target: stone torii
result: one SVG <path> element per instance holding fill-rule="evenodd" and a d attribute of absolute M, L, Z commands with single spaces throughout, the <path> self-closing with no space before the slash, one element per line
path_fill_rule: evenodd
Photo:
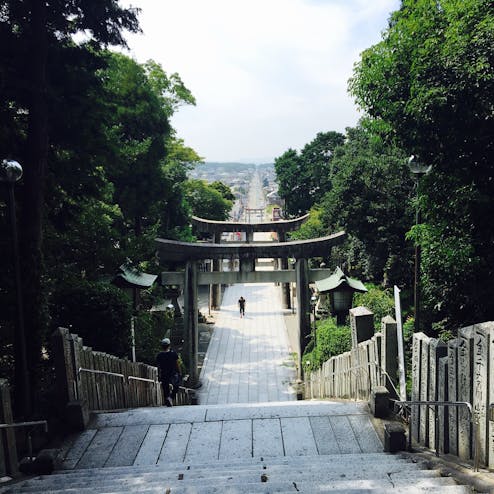
<path fill-rule="evenodd" d="M 221 243 L 221 239 L 222 233 L 229 233 L 238 232 L 245 233 L 246 243 L 250 244 L 254 242 L 254 232 L 275 232 L 279 242 L 286 242 L 287 232 L 298 230 L 302 224 L 306 222 L 309 217 L 309 212 L 307 214 L 294 219 L 252 223 L 210 220 L 194 216 L 192 218 L 192 225 L 194 230 L 200 233 L 206 233 L 213 236 L 213 243 L 217 244 Z M 291 309 L 290 287 L 288 283 L 283 283 L 281 287 L 282 291 L 282 303 L 284 308 Z M 220 285 L 212 285 L 211 298 L 211 307 L 216 308 L 220 306 L 221 292 Z M 221 259 L 213 259 L 212 267 L 213 271 L 221 271 Z M 288 258 L 281 257 L 279 261 L 280 268 L 285 270 L 288 269 Z"/>
<path fill-rule="evenodd" d="M 306 336 L 310 333 L 310 308 L 309 283 L 326 278 L 333 272 L 328 269 L 308 269 L 308 258 L 326 257 L 333 246 L 340 244 L 346 239 L 346 233 L 342 231 L 326 237 L 308 240 L 259 244 L 209 243 L 193 243 L 162 239 L 156 239 L 159 255 L 162 261 L 169 261 L 185 265 L 185 271 L 162 272 L 162 283 L 168 285 L 180 285 L 184 287 L 184 323 L 186 356 L 192 383 L 198 383 L 198 320 L 197 285 L 274 282 L 285 283 L 296 282 L 298 306 L 298 322 L 299 340 L 298 357 L 299 361 L 298 369 L 301 369 L 301 356 L 305 347 Z M 218 271 L 206 272 L 199 272 L 197 268 L 198 261 L 206 259 L 222 259 L 225 258 L 239 258 L 239 271 L 222 272 Z M 287 269 L 272 271 L 255 271 L 255 260 L 264 258 L 296 258 L 295 270 Z"/>

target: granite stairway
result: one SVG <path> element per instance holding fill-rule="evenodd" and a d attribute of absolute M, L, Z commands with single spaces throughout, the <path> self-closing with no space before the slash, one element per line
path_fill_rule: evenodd
<path fill-rule="evenodd" d="M 409 493 L 430 492 L 451 494 L 472 492 L 469 487 L 457 485 L 451 477 L 441 477 L 438 472 L 399 456 L 382 453 L 382 445 L 363 404 L 325 401 L 304 401 L 237 405 L 203 405 L 186 407 L 138 409 L 121 412 L 97 414 L 88 429 L 73 439 L 63 451 L 60 466 L 53 474 L 31 478 L 5 488 L 2 493 L 109 493 L 211 494 L 276 493 Z"/>

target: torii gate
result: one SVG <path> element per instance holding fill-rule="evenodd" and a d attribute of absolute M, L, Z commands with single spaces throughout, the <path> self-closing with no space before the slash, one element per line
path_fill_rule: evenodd
<path fill-rule="evenodd" d="M 225 232 L 240 232 L 245 233 L 247 243 L 252 244 L 255 232 L 273 232 L 277 234 L 278 242 L 285 242 L 287 233 L 291 231 L 298 230 L 303 223 L 309 219 L 309 213 L 294 219 L 267 222 L 247 223 L 224 221 L 209 220 L 195 216 L 192 217 L 192 225 L 195 230 L 201 233 L 207 233 L 213 235 L 213 242 L 217 244 L 221 243 L 221 235 Z M 282 283 L 282 303 L 284 308 L 291 308 L 290 287 L 288 283 Z M 211 306 L 216 309 L 220 304 L 221 292 L 220 285 L 213 285 L 211 293 Z M 288 270 L 288 259 L 285 257 L 280 257 L 280 269 Z M 220 271 L 221 266 L 220 259 L 213 259 L 212 271 Z"/>
<path fill-rule="evenodd" d="M 178 272 L 162 272 L 162 284 L 175 284 L 184 286 L 184 322 L 186 355 L 192 383 L 198 383 L 198 320 L 197 285 L 247 283 L 278 282 L 283 283 L 296 282 L 298 306 L 298 329 L 299 333 L 298 364 L 299 373 L 301 368 L 301 358 L 305 345 L 305 338 L 310 332 L 310 308 L 309 283 L 326 278 L 333 273 L 328 269 L 308 269 L 308 259 L 315 257 L 326 257 L 332 246 L 340 244 L 346 239 L 346 232 L 340 232 L 329 236 L 308 240 L 259 244 L 210 244 L 192 243 L 161 239 L 156 239 L 159 255 L 163 261 L 184 262 L 186 271 Z M 219 272 L 199 272 L 196 265 L 200 259 L 239 258 L 239 271 Z M 290 258 L 296 258 L 295 270 L 284 269 L 273 271 L 255 271 L 255 260 L 263 258 Z"/>

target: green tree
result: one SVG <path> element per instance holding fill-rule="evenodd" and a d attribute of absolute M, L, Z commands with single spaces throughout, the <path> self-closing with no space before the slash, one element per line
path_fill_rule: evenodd
<path fill-rule="evenodd" d="M 410 207 L 410 198 L 412 191 L 412 183 L 403 152 L 394 146 L 386 143 L 380 136 L 362 126 L 353 129 L 348 127 L 346 144 L 335 150 L 332 163 L 333 167 L 332 187 L 326 194 L 321 202 L 322 216 L 321 220 L 328 232 L 344 230 L 349 234 L 349 241 L 346 246 L 346 270 L 354 275 L 376 283 L 383 283 L 387 285 L 411 283 L 413 253 L 411 244 L 404 239 L 413 222 L 412 211 Z"/>
<path fill-rule="evenodd" d="M 68 72 L 81 61 L 78 57 L 70 58 L 74 44 L 72 37 L 76 33 L 85 32 L 89 38 L 86 44 L 94 52 L 108 45 L 125 45 L 122 30 L 138 31 L 138 27 L 135 10 L 121 8 L 115 0 L 103 0 L 96 3 L 91 0 L 71 0 L 61 3 L 40 2 L 36 0 L 21 2 L 10 0 L 2 0 L 0 4 L 1 20 L 0 35 L 2 78 L 0 102 L 2 119 L 1 145 L 2 157 L 11 157 L 19 160 L 25 169 L 21 191 L 20 240 L 24 296 L 29 302 L 25 307 L 25 320 L 28 348 L 28 359 L 31 363 L 29 381 L 30 395 L 34 394 L 34 383 L 37 378 L 36 365 L 40 357 L 40 339 L 48 321 L 42 281 L 43 277 L 43 262 L 42 247 L 46 184 L 51 138 L 50 130 L 58 114 L 54 109 L 65 96 L 56 91 L 57 81 L 51 78 L 50 64 L 57 63 Z M 30 403 L 18 404 L 26 414 L 30 413 Z M 17 375 L 17 389 L 22 389 L 21 378 Z"/>
<path fill-rule="evenodd" d="M 225 199 L 232 202 L 235 201 L 235 197 L 233 193 L 230 188 L 227 185 L 220 181 L 215 181 L 210 184 L 210 185 L 213 189 L 217 190 L 222 196 Z"/>
<path fill-rule="evenodd" d="M 303 212 L 308 211 L 308 204 L 302 200 L 303 195 L 299 193 L 304 184 L 300 180 L 302 164 L 301 159 L 296 150 L 289 149 L 279 157 L 275 158 L 274 164 L 279 187 L 278 192 L 281 198 L 285 199 L 285 213 L 289 216 L 298 216 Z"/>
<path fill-rule="evenodd" d="M 193 239 L 190 227 L 190 208 L 187 202 L 185 189 L 188 178 L 187 173 L 195 166 L 203 162 L 203 160 L 192 148 L 185 146 L 183 140 L 172 136 L 166 140 L 166 147 L 167 151 L 165 159 L 162 165 L 164 174 L 167 180 L 169 193 L 166 198 L 163 198 L 161 210 L 161 218 L 160 237 L 188 241 L 192 241 Z"/>
<path fill-rule="evenodd" d="M 213 220 L 225 221 L 229 216 L 232 206 L 232 202 L 224 198 L 221 192 L 216 189 L 203 180 L 190 179 L 185 185 L 185 192 L 187 201 L 193 214 L 202 218 Z"/>
<path fill-rule="evenodd" d="M 344 142 L 344 136 L 336 131 L 322 133 L 318 133 L 313 141 L 307 144 L 299 154 L 291 148 L 275 160 L 275 169 L 279 186 L 279 194 L 285 201 L 285 208 L 287 213 L 293 217 L 308 212 L 311 207 L 320 201 L 323 195 L 330 189 L 332 172 L 331 163 L 334 150 Z"/>
<path fill-rule="evenodd" d="M 489 212 L 494 192 L 493 170 L 494 138 L 493 130 L 494 58 L 494 12 L 490 0 L 445 0 L 438 2 L 431 0 L 404 0 L 399 10 L 394 12 L 381 42 L 365 51 L 355 71 L 350 87 L 360 106 L 393 135 L 408 153 L 418 155 L 421 160 L 433 166 L 432 173 L 422 180 L 420 204 L 423 212 L 424 226 L 413 229 L 413 238 L 422 245 L 422 277 L 430 321 L 443 321 L 450 327 L 494 318 L 494 307 L 491 302 L 494 295 L 494 253 L 491 247 L 494 241 L 494 218 Z"/>

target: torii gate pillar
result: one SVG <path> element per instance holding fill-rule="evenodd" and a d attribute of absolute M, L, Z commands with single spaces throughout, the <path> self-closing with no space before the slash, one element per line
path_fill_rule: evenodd
<path fill-rule="evenodd" d="M 292 305 L 290 293 L 290 283 L 281 283 L 281 295 L 282 307 L 285 309 L 291 309 Z M 278 263 L 279 269 L 286 270 L 288 269 L 288 259 L 285 257 L 280 258 Z M 278 238 L 279 242 L 286 242 L 286 234 L 283 230 L 278 233 Z"/>
<path fill-rule="evenodd" d="M 301 258 L 297 260 L 295 267 L 296 273 L 297 305 L 298 305 L 297 312 L 298 316 L 299 340 L 300 351 L 298 353 L 299 362 L 298 363 L 298 368 L 299 378 L 302 378 L 302 356 L 307 342 L 306 338 L 310 333 L 310 310 L 309 287 L 308 260 L 304 258 Z"/>
<path fill-rule="evenodd" d="M 211 308 L 216 309 L 220 308 L 221 300 L 221 284 L 210 285 L 211 295 Z M 221 271 L 221 264 L 222 264 L 220 259 L 212 259 L 212 271 Z M 214 233 L 214 243 L 221 243 L 221 233 Z"/>
<path fill-rule="evenodd" d="M 199 382 L 198 369 L 198 315 L 197 292 L 197 261 L 187 261 L 185 271 L 184 302 L 184 314 L 185 344 L 187 364 L 190 373 L 189 384 L 192 388 Z"/>

